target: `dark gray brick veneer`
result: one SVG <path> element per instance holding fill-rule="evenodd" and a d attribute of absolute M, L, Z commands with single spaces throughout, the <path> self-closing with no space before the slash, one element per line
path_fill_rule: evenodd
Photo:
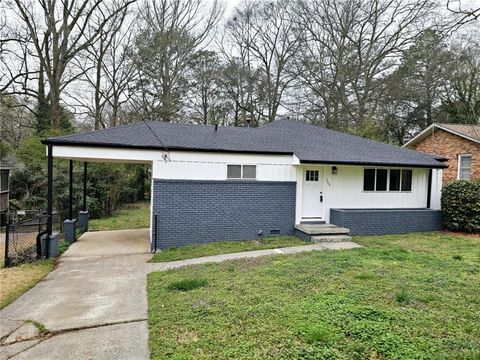
<path fill-rule="evenodd" d="M 405 233 L 413 232 L 436 231 L 442 229 L 442 219 L 440 210 L 424 209 L 330 209 L 330 223 L 351 229 L 351 235 L 375 235 Z"/>
<path fill-rule="evenodd" d="M 296 182 L 238 181 L 169 180 L 168 180 L 154 179 L 153 198 L 153 215 L 157 214 L 157 249 L 197 243 L 203 243 L 227 240 L 239 240 L 254 239 L 258 237 L 258 231 L 262 231 L 264 236 L 270 235 L 270 230 L 279 230 L 280 234 L 294 234 L 295 218 Z"/>

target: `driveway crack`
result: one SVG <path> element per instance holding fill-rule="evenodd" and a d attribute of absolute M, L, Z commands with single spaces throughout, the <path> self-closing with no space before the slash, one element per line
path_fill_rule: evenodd
<path fill-rule="evenodd" d="M 79 331 L 84 330 L 99 328 L 117 325 L 147 321 L 147 318 L 139 318 L 141 319 L 136 319 L 121 321 L 112 322 L 100 324 L 85 326 L 64 329 L 58 330 L 49 330 L 45 333 L 37 336 L 12 342 L 7 344 L 0 344 L 0 347 L 7 346 L 27 341 L 36 340 L 41 340 L 37 343 L 27 349 L 25 349 L 14 355 L 16 355 L 37 345 L 43 341 L 54 336 L 66 333 Z"/>

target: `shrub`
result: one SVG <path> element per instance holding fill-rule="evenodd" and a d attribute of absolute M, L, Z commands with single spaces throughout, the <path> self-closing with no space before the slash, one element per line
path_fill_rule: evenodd
<path fill-rule="evenodd" d="M 191 279 L 186 279 L 170 283 L 167 287 L 169 290 L 188 291 L 201 287 L 206 286 L 208 282 L 206 279 L 197 279 L 193 278 Z"/>
<path fill-rule="evenodd" d="M 476 233 L 480 233 L 480 181 L 457 180 L 449 183 L 443 188 L 441 201 L 443 216 L 444 226 L 450 230 Z"/>

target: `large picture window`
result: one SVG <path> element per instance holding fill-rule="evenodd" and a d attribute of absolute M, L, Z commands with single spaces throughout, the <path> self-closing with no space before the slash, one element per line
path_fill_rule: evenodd
<path fill-rule="evenodd" d="M 227 179 L 256 179 L 256 165 L 227 165 Z"/>
<path fill-rule="evenodd" d="M 372 168 L 368 169 L 364 169 L 364 178 L 363 191 L 371 191 L 386 192 L 384 191 L 396 192 L 400 191 L 405 192 L 411 191 L 412 185 L 412 170 L 406 169 L 385 169 L 381 168 L 377 169 Z"/>

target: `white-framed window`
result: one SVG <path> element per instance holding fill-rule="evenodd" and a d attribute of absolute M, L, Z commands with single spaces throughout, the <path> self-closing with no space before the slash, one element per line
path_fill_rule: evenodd
<path fill-rule="evenodd" d="M 317 170 L 306 170 L 305 175 L 306 176 L 305 180 L 308 181 L 318 181 L 319 179 L 319 171 Z"/>
<path fill-rule="evenodd" d="M 470 154 L 462 154 L 458 155 L 458 167 L 457 178 L 460 180 L 466 180 L 470 179 L 471 175 L 472 155 Z"/>
<path fill-rule="evenodd" d="M 412 169 L 396 169 L 374 168 L 364 168 L 364 174 L 363 191 L 372 192 L 378 191 L 379 192 L 410 192 L 412 188 Z"/>
<path fill-rule="evenodd" d="M 256 165 L 242 165 L 231 164 L 227 165 L 227 179 L 256 179 Z"/>

